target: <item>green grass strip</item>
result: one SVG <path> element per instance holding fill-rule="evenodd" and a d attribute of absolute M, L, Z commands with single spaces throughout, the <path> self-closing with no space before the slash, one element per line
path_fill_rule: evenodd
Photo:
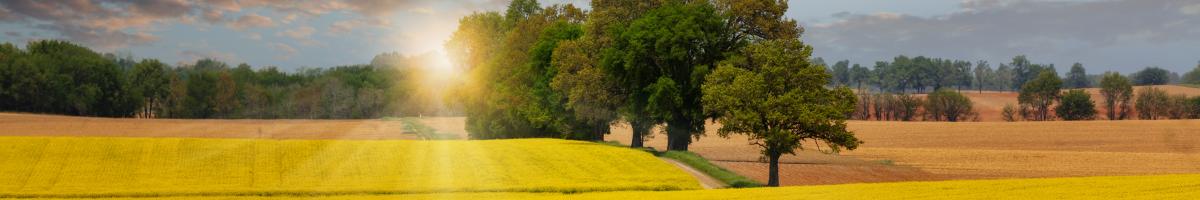
<path fill-rule="evenodd" d="M 694 153 L 685 151 L 668 151 L 657 154 L 660 157 L 670 158 L 684 163 L 725 183 L 730 187 L 735 188 L 739 188 L 760 187 L 762 184 L 711 163 L 706 159 Z"/>

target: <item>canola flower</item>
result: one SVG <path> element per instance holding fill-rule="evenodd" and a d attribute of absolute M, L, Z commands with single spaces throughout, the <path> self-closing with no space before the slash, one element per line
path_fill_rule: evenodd
<path fill-rule="evenodd" d="M 215 200 L 219 199 L 242 200 L 364 200 L 399 199 L 420 200 L 431 199 L 488 199 L 541 200 L 564 199 L 669 199 L 692 200 L 725 199 L 767 200 L 780 199 L 856 199 L 879 200 L 904 199 L 1012 199 L 1016 200 L 1037 199 L 1194 199 L 1200 195 L 1200 175 L 1157 175 L 1153 176 L 1129 176 L 1062 178 L 952 181 L 883 183 L 767 188 L 732 189 L 672 191 L 637 191 L 595 192 L 571 194 L 553 193 L 524 193 L 516 192 L 494 193 L 443 193 L 386 195 L 364 194 L 318 196 L 283 196 L 265 197 L 261 196 L 217 197 L 175 197 L 166 199 L 179 200 Z M 137 198 L 116 198 L 107 200 L 140 200 Z"/>
<path fill-rule="evenodd" d="M 598 191 L 699 189 L 700 185 L 693 177 L 645 152 L 593 143 L 552 139 L 532 139 L 473 141 L 341 140 L 303 140 L 62 137 L 0 137 L 0 194 L 0 198 L 63 197 L 191 197 L 214 196 L 313 196 L 336 194 L 393 194 L 471 192 L 537 192 L 570 193 Z"/>

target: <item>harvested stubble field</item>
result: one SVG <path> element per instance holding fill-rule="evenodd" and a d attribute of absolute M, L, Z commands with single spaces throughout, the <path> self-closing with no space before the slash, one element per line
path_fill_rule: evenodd
<path fill-rule="evenodd" d="M 897 122 L 849 121 L 849 129 L 866 142 L 856 151 L 843 151 L 840 156 L 818 153 L 811 142 L 805 146 L 809 149 L 794 156 L 789 155 L 782 158 L 781 176 L 783 185 L 800 185 L 877 182 L 970 179 L 1056 177 L 1200 173 L 1200 120 L 1176 120 L 1132 121 L 1023 122 Z M 759 161 L 759 150 L 748 143 L 743 135 L 721 138 L 716 136 L 717 123 L 707 126 L 708 136 L 694 142 L 690 149 L 720 165 L 762 182 L 766 181 L 767 165 Z M 629 129 L 618 126 L 614 134 L 607 137 L 628 144 Z M 657 136 L 646 144 L 659 150 L 665 148 L 665 137 Z"/>
<path fill-rule="evenodd" d="M 1200 195 L 1200 175 L 1163 175 L 1157 176 L 1099 177 L 1073 178 L 1027 179 L 952 181 L 829 185 L 821 186 L 803 186 L 772 188 L 732 189 L 672 191 L 632 191 L 598 192 L 571 194 L 551 193 L 451 193 L 429 194 L 373 195 L 307 196 L 291 196 L 263 197 L 257 196 L 185 197 L 167 198 L 175 200 L 267 200 L 282 199 L 341 200 L 407 199 L 421 200 L 426 199 L 514 199 L 531 200 L 554 199 L 682 199 L 689 200 L 724 199 L 865 199 L 878 200 L 901 199 L 1117 199 L 1190 199 Z M 138 198 L 114 198 L 113 200 L 141 200 Z"/>
<path fill-rule="evenodd" d="M 144 197 L 316 195 L 349 194 L 400 194 L 444 192 L 567 192 L 700 189 L 700 185 L 693 177 L 645 152 L 595 143 L 549 139 L 477 141 L 353 140 L 280 140 L 246 139 L 144 138 L 64 137 L 0 137 L 0 197 L 20 198 L 43 197 Z"/>

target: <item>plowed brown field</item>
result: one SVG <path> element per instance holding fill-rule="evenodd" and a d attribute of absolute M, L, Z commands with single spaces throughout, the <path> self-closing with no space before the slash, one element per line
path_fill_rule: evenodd
<path fill-rule="evenodd" d="M 1200 120 L 1161 120 L 1156 121 L 1008 122 L 895 122 L 851 121 L 848 127 L 865 143 L 856 151 L 842 151 L 841 156 L 818 153 L 811 142 L 807 144 L 808 151 L 782 158 L 781 176 L 783 184 L 788 185 L 964 179 L 1051 177 L 1200 173 Z M 718 164 L 759 181 L 766 181 L 767 165 L 759 161 L 759 149 L 747 143 L 744 136 L 716 137 L 717 124 L 707 126 L 708 136 L 693 143 L 690 150 L 712 160 Z M 627 144 L 630 136 L 628 128 L 620 127 L 608 138 Z M 657 149 L 665 149 L 665 137 L 659 135 L 646 144 Z"/>

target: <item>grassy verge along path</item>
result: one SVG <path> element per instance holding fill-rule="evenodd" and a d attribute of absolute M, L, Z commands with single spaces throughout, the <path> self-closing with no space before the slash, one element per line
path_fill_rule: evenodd
<path fill-rule="evenodd" d="M 761 184 L 753 180 L 737 174 L 733 172 L 720 167 L 709 162 L 702 157 L 692 152 L 680 151 L 667 151 L 659 154 L 658 156 L 674 160 L 687 165 L 694 169 L 704 173 L 724 183 L 723 187 L 743 188 L 746 187 L 756 187 L 761 186 Z"/>

